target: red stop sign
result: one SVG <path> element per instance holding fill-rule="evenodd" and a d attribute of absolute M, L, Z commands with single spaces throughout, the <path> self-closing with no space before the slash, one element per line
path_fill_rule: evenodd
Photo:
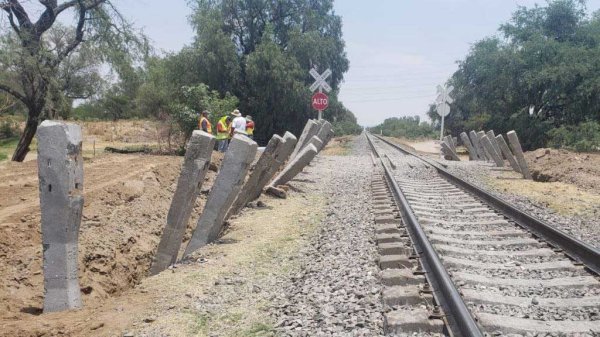
<path fill-rule="evenodd" d="M 325 94 L 320 92 L 316 92 L 312 97 L 312 105 L 315 110 L 322 111 L 328 108 L 328 96 Z"/>

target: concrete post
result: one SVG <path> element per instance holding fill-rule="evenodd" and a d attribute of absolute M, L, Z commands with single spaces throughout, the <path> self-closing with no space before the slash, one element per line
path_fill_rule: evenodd
<path fill-rule="evenodd" d="M 484 131 L 480 131 L 476 133 L 479 140 L 480 145 L 482 148 L 485 155 L 486 160 L 489 161 L 493 161 L 494 159 L 492 156 L 493 152 L 489 152 L 489 151 L 486 146 L 485 147 L 481 139 L 485 136 L 486 136 Z"/>
<path fill-rule="evenodd" d="M 490 130 L 486 132 L 486 134 L 492 145 L 494 149 L 498 155 L 501 159 L 504 159 L 500 148 L 498 144 L 497 143 L 495 134 L 493 130 Z"/>
<path fill-rule="evenodd" d="M 274 135 L 265 148 L 263 152 L 243 186 L 236 199 L 229 210 L 225 218 L 225 220 L 241 211 L 250 200 L 251 198 L 256 192 L 259 182 L 264 179 L 264 175 L 268 173 L 269 168 L 276 165 L 276 156 L 277 154 L 285 144 L 285 140 L 281 137 L 277 135 Z M 258 188 L 259 193 L 264 185 Z"/>
<path fill-rule="evenodd" d="M 313 136 L 310 141 L 309 144 L 313 144 L 319 153 L 322 148 L 323 148 L 324 144 L 318 136 Z"/>
<path fill-rule="evenodd" d="M 524 178 L 528 179 L 532 179 L 532 177 L 525 159 L 523 153 L 518 137 L 514 130 L 507 133 L 507 137 L 509 141 L 510 145 L 518 163 Z"/>
<path fill-rule="evenodd" d="M 498 167 L 502 167 L 504 166 L 504 162 L 499 156 L 494 149 L 489 139 L 486 135 L 485 135 L 481 137 L 481 141 L 487 151 L 490 155 L 492 159 Z"/>
<path fill-rule="evenodd" d="M 452 137 L 450 136 L 446 136 L 445 135 L 444 140 L 451 150 L 455 153 L 456 153 L 456 148 Z"/>
<path fill-rule="evenodd" d="M 205 245 L 213 241 L 217 238 L 221 231 L 225 216 L 233 203 L 244 182 L 246 175 L 253 160 L 256 154 L 257 144 L 246 136 L 240 135 L 235 135 L 230 143 L 221 165 L 220 171 L 213 185 L 209 194 L 203 211 L 198 221 L 192 237 L 185 250 L 184 256 L 188 255 Z"/>
<path fill-rule="evenodd" d="M 43 311 L 47 313 L 78 308 L 82 306 L 78 275 L 78 237 L 84 201 L 83 194 L 83 159 L 81 155 L 82 138 L 80 125 L 47 120 L 42 122 L 37 131 L 38 143 L 38 166 L 43 254 L 44 296 Z"/>
<path fill-rule="evenodd" d="M 290 157 L 295 158 L 298 153 L 307 145 L 311 138 L 317 134 L 320 129 L 321 125 L 320 123 L 312 120 L 308 120 L 303 131 L 296 144 L 296 146 Z"/>
<path fill-rule="evenodd" d="M 335 135 L 333 130 L 332 129 L 323 141 L 323 147 L 324 149 L 331 140 L 334 136 Z"/>
<path fill-rule="evenodd" d="M 448 143 L 448 141 L 444 140 L 446 141 L 441 142 L 441 145 L 443 150 L 446 155 L 450 156 L 452 160 L 456 161 L 460 161 L 460 159 L 457 155 L 452 149 Z"/>
<path fill-rule="evenodd" d="M 329 136 L 332 131 L 332 126 L 330 122 L 326 121 L 324 121 L 319 131 L 316 135 L 321 143 L 317 149 L 320 152 L 325 145 L 325 141 Z"/>
<path fill-rule="evenodd" d="M 155 275 L 166 269 L 172 264 L 176 262 L 180 248 L 191 213 L 199 193 L 211 160 L 211 156 L 215 143 L 215 138 L 211 135 L 202 131 L 194 131 L 188 143 L 183 164 L 176 188 L 167 217 L 166 224 L 152 265 L 150 271 L 150 275 Z"/>
<path fill-rule="evenodd" d="M 469 136 L 473 145 L 476 150 L 477 154 L 479 160 L 486 160 L 485 154 L 481 145 L 479 141 L 479 138 L 477 134 L 473 130 L 469 132 Z"/>
<path fill-rule="evenodd" d="M 464 131 L 460 135 L 461 140 L 466 148 L 469 154 L 469 159 L 472 160 L 476 160 L 478 159 L 476 151 L 468 136 Z"/>
<path fill-rule="evenodd" d="M 309 144 L 294 158 L 292 160 L 280 174 L 275 178 L 271 184 L 274 187 L 285 184 L 291 180 L 307 166 L 312 160 L 316 155 L 318 151 L 314 145 Z"/>
<path fill-rule="evenodd" d="M 286 132 L 283 137 L 284 143 L 280 150 L 275 155 L 275 163 L 269 168 L 265 174 L 260 180 L 256 187 L 252 193 L 249 201 L 259 198 L 262 191 L 273 178 L 285 164 L 290 157 L 297 143 L 296 137 L 290 132 Z"/>
<path fill-rule="evenodd" d="M 497 135 L 496 138 L 498 144 L 505 158 L 507 158 L 510 164 L 514 171 L 521 173 L 521 170 L 519 165 L 515 158 L 512 154 L 506 142 L 502 136 L 503 135 Z"/>

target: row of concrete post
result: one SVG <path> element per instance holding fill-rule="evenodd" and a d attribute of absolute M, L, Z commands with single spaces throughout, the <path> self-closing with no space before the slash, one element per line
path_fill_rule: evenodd
<path fill-rule="evenodd" d="M 467 150 L 469 155 L 469 160 L 492 161 L 497 167 L 505 167 L 505 159 L 512 169 L 517 172 L 522 174 L 525 179 L 532 179 L 519 139 L 515 131 L 511 131 L 506 134 L 507 142 L 501 134 L 497 135 L 491 130 L 486 132 L 482 131 L 476 132 L 473 130 L 468 133 L 464 132 L 460 134 L 461 141 Z M 458 143 L 456 138 L 445 136 L 441 144 L 443 153 L 446 158 L 452 160 L 460 160 L 455 149 Z"/>
<path fill-rule="evenodd" d="M 43 121 L 38 130 L 38 161 L 42 227 L 44 287 L 44 312 L 60 311 L 81 307 L 81 298 L 78 277 L 78 236 L 83 206 L 83 159 L 81 155 L 81 128 L 77 125 L 54 121 Z M 334 136 L 330 122 L 309 120 L 299 139 L 287 131 L 283 137 L 274 135 L 255 164 L 251 167 L 257 153 L 257 143 L 245 136 L 235 134 L 223 159 L 220 170 L 208 195 L 205 206 L 184 252 L 184 257 L 218 238 L 227 219 L 236 214 L 249 202 L 258 198 L 267 185 L 272 188 L 285 184 L 302 171 Z M 150 270 L 151 275 L 161 272 L 177 261 L 178 256 L 187 225 L 208 169 L 215 140 L 212 135 L 201 131 L 194 131 L 188 143 L 176 189 L 166 219 L 166 224 Z"/>

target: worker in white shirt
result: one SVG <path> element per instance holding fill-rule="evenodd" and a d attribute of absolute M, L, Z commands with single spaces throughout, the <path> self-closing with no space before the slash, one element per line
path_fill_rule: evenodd
<path fill-rule="evenodd" d="M 246 118 L 243 117 L 239 110 L 238 111 L 237 109 L 232 112 L 233 120 L 231 124 L 231 127 L 234 134 L 240 134 L 247 135 L 246 130 Z"/>

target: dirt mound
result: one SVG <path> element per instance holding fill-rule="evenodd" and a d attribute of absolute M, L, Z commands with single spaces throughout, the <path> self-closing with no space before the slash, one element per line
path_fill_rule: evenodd
<path fill-rule="evenodd" d="M 547 182 L 560 182 L 573 184 L 584 190 L 595 193 L 599 193 L 600 189 L 600 154 L 594 153 L 578 153 L 560 149 L 561 150 L 543 148 L 534 151 L 526 152 L 525 157 L 530 166 L 531 173 L 536 181 Z"/>
<path fill-rule="evenodd" d="M 79 253 L 80 281 L 85 305 L 121 292 L 140 282 L 146 275 L 159 239 L 179 174 L 182 157 L 109 154 L 85 162 L 84 198 L 85 202 L 80 232 Z M 41 313 L 43 296 L 42 253 L 37 172 L 37 163 L 33 161 L 25 163 L 9 163 L 0 167 L 0 321 L 15 321 L 28 315 Z M 204 193 L 198 200 L 188 227 L 187 240 L 191 234 L 191 225 L 195 223 L 206 198 Z M 216 174 L 209 170 L 202 190 L 206 190 L 211 186 Z M 223 155 L 215 154 L 214 162 L 219 163 Z"/>

